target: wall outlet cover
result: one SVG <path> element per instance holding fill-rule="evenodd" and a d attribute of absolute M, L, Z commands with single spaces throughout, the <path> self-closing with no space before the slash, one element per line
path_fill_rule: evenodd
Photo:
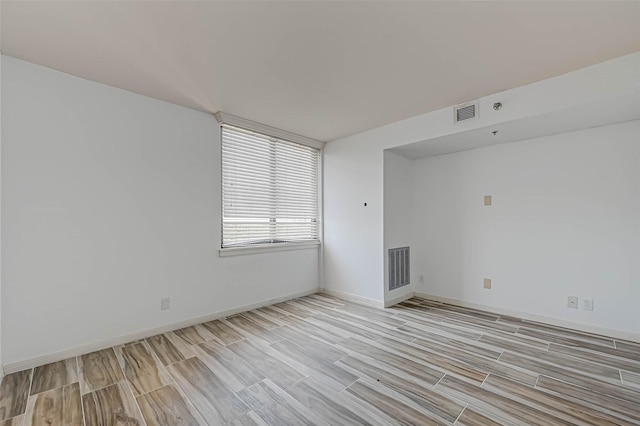
<path fill-rule="evenodd" d="M 483 285 L 485 289 L 491 289 L 491 279 L 485 278 L 483 282 Z"/>
<path fill-rule="evenodd" d="M 578 297 L 574 296 L 568 296 L 567 303 L 567 307 L 573 309 L 578 309 Z"/>
<path fill-rule="evenodd" d="M 592 311 L 593 309 L 593 299 L 583 299 L 582 302 L 582 309 Z"/>
<path fill-rule="evenodd" d="M 170 297 L 166 297 L 161 299 L 161 310 L 165 310 L 170 309 Z"/>
<path fill-rule="evenodd" d="M 492 196 L 490 195 L 485 195 L 484 198 L 484 205 L 487 206 L 491 206 L 492 204 Z"/>

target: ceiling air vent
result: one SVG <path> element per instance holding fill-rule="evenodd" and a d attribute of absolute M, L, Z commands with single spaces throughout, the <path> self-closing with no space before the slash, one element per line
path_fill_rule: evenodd
<path fill-rule="evenodd" d="M 477 101 L 472 103 L 468 103 L 458 106 L 454 107 L 454 123 L 458 123 L 464 121 L 477 118 L 478 112 L 478 105 Z"/>

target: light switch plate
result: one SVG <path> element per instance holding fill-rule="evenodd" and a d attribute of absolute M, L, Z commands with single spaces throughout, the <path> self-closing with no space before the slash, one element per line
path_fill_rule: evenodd
<path fill-rule="evenodd" d="M 485 278 L 484 281 L 484 288 L 487 289 L 491 289 L 491 279 L 489 279 Z"/>
<path fill-rule="evenodd" d="M 484 198 L 484 205 L 487 206 L 491 206 L 492 204 L 492 196 L 490 195 L 485 195 Z"/>

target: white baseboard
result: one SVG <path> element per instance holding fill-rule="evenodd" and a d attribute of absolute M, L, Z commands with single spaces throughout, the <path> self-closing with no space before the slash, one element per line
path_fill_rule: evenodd
<path fill-rule="evenodd" d="M 349 293 L 324 288 L 320 289 L 320 293 L 324 293 L 338 298 L 347 301 L 365 305 L 380 308 L 384 308 L 384 302 L 378 300 L 367 298 Z"/>
<path fill-rule="evenodd" d="M 226 317 L 243 312 L 301 297 L 316 293 L 320 290 L 318 288 L 304 291 L 293 293 L 259 302 L 241 306 L 227 310 L 193 318 L 162 326 L 108 339 L 93 343 L 34 358 L 4 365 L 1 371 L 8 374 L 28 369 L 78 356 L 141 339 L 202 323 Z"/>
<path fill-rule="evenodd" d="M 399 303 L 400 303 L 413 297 L 414 297 L 415 293 L 413 291 L 400 296 L 393 299 L 387 300 L 384 303 L 384 307 L 387 308 Z"/>
<path fill-rule="evenodd" d="M 527 321 L 537 322 L 550 325 L 567 328 L 590 333 L 601 335 L 608 337 L 640 343 L 640 334 L 619 330 L 606 328 L 549 317 L 520 311 L 516 311 L 454 299 L 418 292 L 414 296 L 435 301 L 463 307 L 481 310 L 493 313 L 521 318 Z"/>

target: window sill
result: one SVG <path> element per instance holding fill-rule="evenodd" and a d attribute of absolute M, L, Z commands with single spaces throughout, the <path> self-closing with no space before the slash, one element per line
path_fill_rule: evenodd
<path fill-rule="evenodd" d="M 226 257 L 257 254 L 296 250 L 310 249 L 314 249 L 321 245 L 319 241 L 312 241 L 314 242 L 290 243 L 286 243 L 274 245 L 269 245 L 245 247 L 236 247 L 219 249 L 219 257 Z"/>

